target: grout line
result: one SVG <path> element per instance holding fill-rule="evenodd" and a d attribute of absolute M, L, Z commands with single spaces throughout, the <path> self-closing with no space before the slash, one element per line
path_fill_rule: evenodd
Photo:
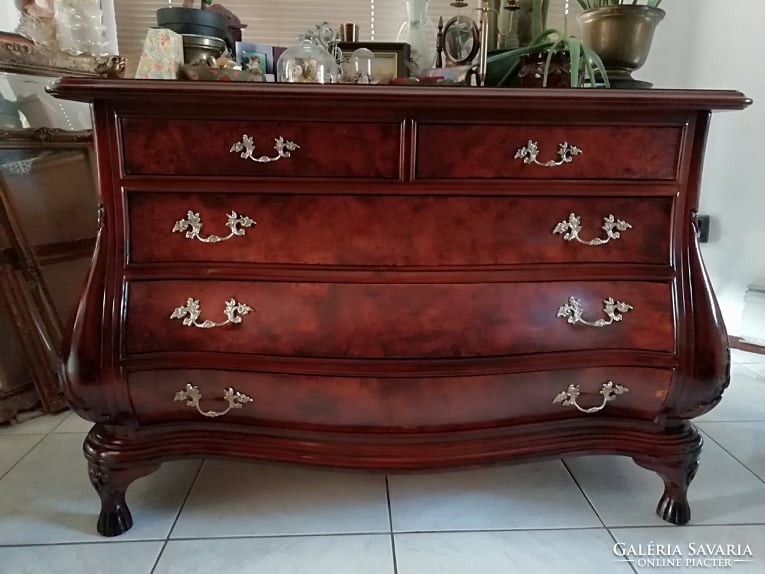
<path fill-rule="evenodd" d="M 166 540 L 164 540 L 156 559 L 155 560 L 153 565 L 149 572 L 149 574 L 154 574 L 155 571 L 166 547 L 168 542 L 167 538 Z"/>
<path fill-rule="evenodd" d="M 607 528 L 606 530 L 611 538 L 614 542 L 615 546 L 619 541 L 611 530 L 611 529 Z M 631 569 L 634 573 L 635 574 L 639 574 L 637 570 L 634 565 L 633 561 L 629 561 L 628 564 Z"/>
<path fill-rule="evenodd" d="M 711 435 L 705 431 L 702 427 L 701 430 L 705 437 L 709 438 L 712 442 L 716 444 L 721 448 L 736 461 L 748 471 L 756 478 L 765 484 L 765 479 L 761 477 L 737 457 L 722 444 L 718 441 Z"/>
<path fill-rule="evenodd" d="M 389 483 L 389 475 L 386 473 L 385 478 L 386 493 L 389 523 L 391 547 L 393 563 L 393 574 L 398 574 L 395 540 L 395 536 L 393 531 L 392 518 L 392 510 Z"/>
<path fill-rule="evenodd" d="M 199 538 L 173 538 L 172 540 L 147 538 L 121 541 L 118 537 L 106 540 L 85 540 L 77 542 L 32 543 L 22 544 L 0 544 L 0 548 L 13 548 L 55 546 L 126 544 L 150 542 L 162 542 L 238 540 L 274 539 L 287 538 L 321 538 L 363 536 L 384 536 L 390 533 L 382 532 L 356 532 L 352 533 L 331 533 L 260 535 L 214 536 Z M 730 527 L 761 528 L 765 526 L 765 522 L 761 523 L 700 524 L 690 524 L 680 527 L 669 524 L 637 525 L 630 525 L 606 527 L 558 528 L 523 529 L 446 530 L 440 531 L 400 531 L 395 534 L 458 534 L 512 532 L 532 532 L 536 533 L 547 532 L 591 531 L 616 530 L 631 530 L 660 528 L 670 530 L 674 528 L 689 528 L 700 529 Z"/>
<path fill-rule="evenodd" d="M 70 542 L 56 542 L 34 543 L 4 544 L 0 544 L 0 548 L 23 548 L 71 546 L 108 545 L 111 544 L 119 545 L 145 543 L 164 542 L 164 539 L 143 539 L 121 540 L 117 537 L 101 540 L 86 540 Z"/>
<path fill-rule="evenodd" d="M 576 478 L 571 470 L 563 459 L 560 459 L 560 461 L 569 475 L 572 480 L 580 491 L 594 513 L 597 517 L 601 524 L 603 528 L 607 528 L 602 518 L 596 509 L 594 504 L 579 482 Z"/>
<path fill-rule="evenodd" d="M 765 423 L 765 419 L 740 419 L 733 421 L 717 421 L 701 420 L 697 419 L 697 420 L 692 421 L 694 425 L 698 426 L 699 425 L 705 425 L 719 423 Z"/>
<path fill-rule="evenodd" d="M 89 545 L 116 544 L 122 544 L 138 542 L 168 542 L 197 541 L 243 540 L 266 539 L 297 538 L 322 538 L 337 537 L 360 536 L 384 536 L 390 533 L 386 532 L 356 532 L 352 533 L 333 533 L 295 534 L 260 535 L 209 536 L 196 538 L 188 537 L 182 537 L 170 539 L 164 538 L 152 538 L 127 540 L 121 541 L 120 537 L 116 537 L 102 540 L 85 540 L 73 542 L 24 543 L 14 544 L 0 544 L 0 548 L 56 546 Z"/>
<path fill-rule="evenodd" d="M 55 425 L 53 429 L 50 430 L 47 434 L 49 435 L 54 433 L 70 416 L 73 412 L 70 408 L 68 411 L 61 411 L 63 412 L 61 413 L 66 412 L 66 416 L 63 417 L 62 421 Z M 68 434 L 70 433 L 65 433 Z"/>
<path fill-rule="evenodd" d="M 179 518 L 192 491 L 197 482 L 202 470 L 206 463 L 206 459 L 203 459 L 197 470 L 197 471 L 191 483 L 175 517 L 166 537 L 150 571 L 149 574 L 154 574 L 155 571 L 159 563 L 170 538 Z"/>
<path fill-rule="evenodd" d="M 624 525 L 608 527 L 611 530 L 648 529 L 653 528 L 682 529 L 698 529 L 711 528 L 734 527 L 755 527 L 760 528 L 765 526 L 765 522 L 759 523 L 731 523 L 709 524 L 688 524 L 680 526 L 662 522 L 662 524 L 650 525 L 638 525 L 634 526 Z"/>
<path fill-rule="evenodd" d="M 28 456 L 48 435 L 44 434 L 34 435 L 8 435 L 11 436 L 39 436 L 39 439 L 14 463 L 4 472 L 0 474 L 0 481 L 6 476 Z"/>
<path fill-rule="evenodd" d="M 207 462 L 207 460 L 203 459 L 194 477 L 180 506 L 175 518 L 167 535 L 165 539 L 166 542 L 169 541 L 173 531 L 186 504 L 200 476 L 203 469 Z"/>

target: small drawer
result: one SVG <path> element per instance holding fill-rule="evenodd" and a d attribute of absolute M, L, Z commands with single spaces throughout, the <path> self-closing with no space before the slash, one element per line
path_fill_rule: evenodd
<path fill-rule="evenodd" d="M 654 420 L 661 410 L 672 382 L 672 371 L 650 368 L 599 367 L 593 368 L 482 376 L 415 378 L 370 378 L 286 375 L 232 371 L 187 369 L 134 373 L 128 376 L 131 400 L 139 423 L 145 425 L 181 422 L 327 427 L 369 427 L 385 429 L 487 426 L 501 423 L 593 417 L 616 417 Z"/>
<path fill-rule="evenodd" d="M 127 355 L 176 351 L 241 353 L 290 356 L 366 358 L 437 358 L 491 356 L 594 349 L 633 349 L 674 352 L 674 320 L 671 284 L 623 281 L 427 284 L 307 283 L 199 280 L 191 281 L 162 281 L 133 281 L 128 287 L 125 347 Z"/>
<path fill-rule="evenodd" d="M 146 118 L 124 118 L 121 123 L 123 164 L 125 174 L 220 176 L 313 178 L 353 178 L 379 180 L 391 180 L 399 178 L 401 127 L 399 123 L 356 123 L 187 120 Z"/>
<path fill-rule="evenodd" d="M 497 265 L 586 262 L 669 264 L 673 198 L 563 197 L 431 197 L 308 195 L 132 193 L 128 196 L 130 261 L 136 263 L 193 262 L 238 262 L 280 264 L 398 266 Z"/>
<path fill-rule="evenodd" d="M 673 181 L 677 179 L 683 130 L 681 126 L 592 126 L 488 125 L 482 126 L 421 124 L 418 128 L 416 177 L 420 179 L 592 179 Z"/>

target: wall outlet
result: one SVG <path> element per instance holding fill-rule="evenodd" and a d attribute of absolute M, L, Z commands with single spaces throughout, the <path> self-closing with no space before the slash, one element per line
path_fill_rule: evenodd
<path fill-rule="evenodd" d="M 700 215 L 697 217 L 698 235 L 698 239 L 700 243 L 705 243 L 709 242 L 710 224 L 710 215 Z"/>

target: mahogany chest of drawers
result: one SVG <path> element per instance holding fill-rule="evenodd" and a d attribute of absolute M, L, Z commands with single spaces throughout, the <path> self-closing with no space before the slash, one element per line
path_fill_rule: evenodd
<path fill-rule="evenodd" d="M 93 102 L 100 179 L 101 229 L 91 271 L 71 330 L 63 368 L 69 402 L 80 415 L 96 423 L 84 443 L 91 479 L 103 502 L 98 531 L 105 535 L 121 534 L 133 524 L 123 496 L 129 484 L 172 457 L 225 456 L 375 470 L 420 470 L 599 453 L 621 454 L 658 473 L 667 485 L 657 511 L 665 520 L 682 525 L 691 517 L 685 493 L 697 467 L 702 440 L 690 421 L 718 403 L 730 377 L 727 337 L 700 255 L 694 231 L 704 145 L 711 110 L 744 108 L 749 102 L 737 92 L 625 91 L 254 85 L 64 79 L 54 90 L 56 96 Z"/>

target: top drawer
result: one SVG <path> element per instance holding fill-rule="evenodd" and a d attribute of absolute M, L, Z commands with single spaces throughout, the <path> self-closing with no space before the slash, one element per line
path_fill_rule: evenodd
<path fill-rule="evenodd" d="M 377 180 L 398 179 L 401 154 L 401 123 L 283 122 L 167 120 L 151 118 L 122 118 L 123 169 L 126 174 L 312 178 L 359 178 Z"/>
<path fill-rule="evenodd" d="M 601 179 L 624 180 L 661 180 L 672 181 L 677 178 L 683 130 L 682 126 L 626 126 L 456 125 L 421 124 L 418 129 L 416 177 L 420 179 Z"/>

